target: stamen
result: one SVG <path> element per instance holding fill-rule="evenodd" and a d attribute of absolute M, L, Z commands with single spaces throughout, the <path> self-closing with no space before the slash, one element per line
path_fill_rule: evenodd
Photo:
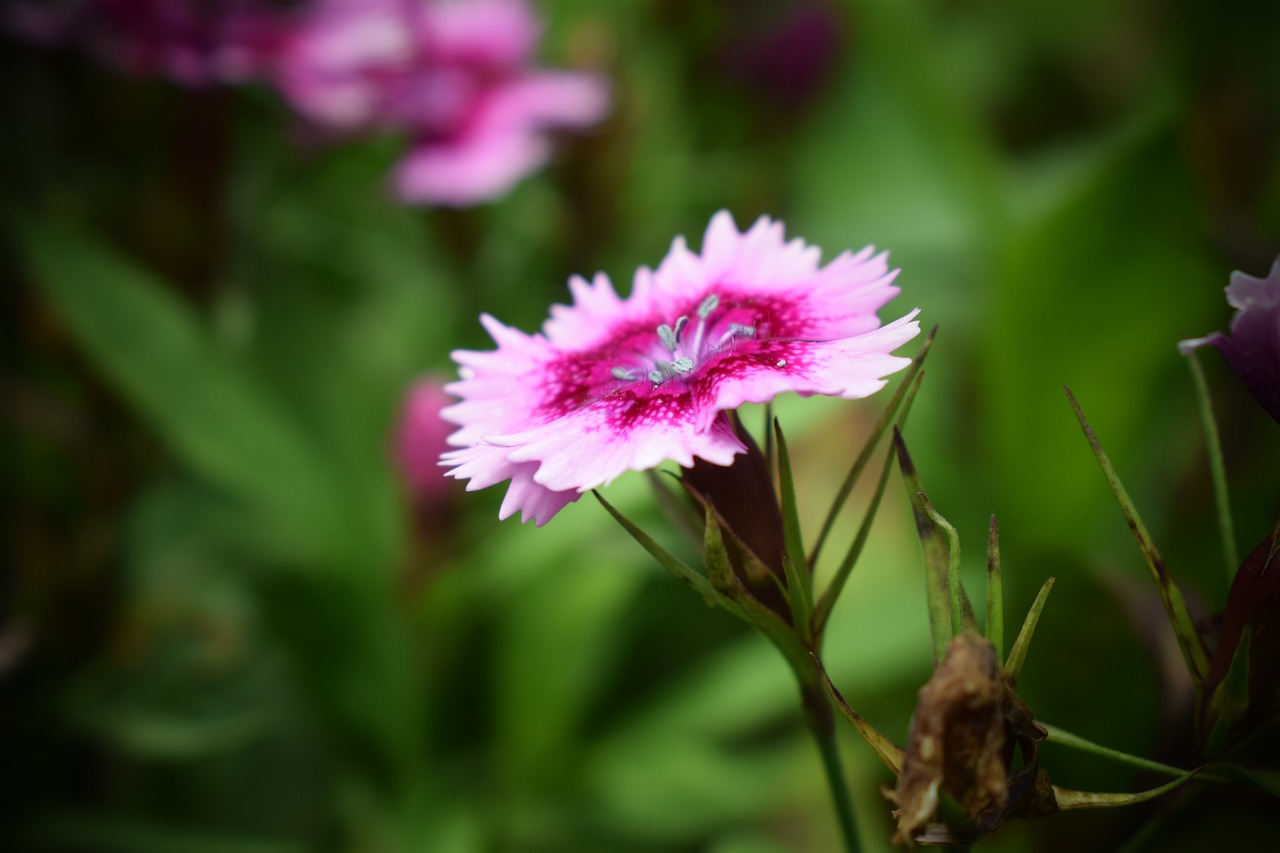
<path fill-rule="evenodd" d="M 756 330 L 753 326 L 735 323 L 731 323 L 715 344 L 714 349 L 719 350 L 731 342 L 736 338 L 754 338 Z"/>
<path fill-rule="evenodd" d="M 657 328 L 657 333 L 667 350 L 674 353 L 677 347 L 677 334 L 669 325 L 663 324 Z"/>
<path fill-rule="evenodd" d="M 637 377 L 631 370 L 620 366 L 614 366 L 611 370 L 611 375 L 616 379 L 622 381 L 631 382 L 636 381 Z"/>
<path fill-rule="evenodd" d="M 657 370 L 649 372 L 648 376 L 649 380 L 655 385 L 660 385 L 664 380 L 663 374 Z"/>
<path fill-rule="evenodd" d="M 695 366 L 695 362 L 689 357 L 682 356 L 673 361 L 670 366 L 671 370 L 679 374 L 685 374 L 691 372 Z"/>
<path fill-rule="evenodd" d="M 682 332 L 689 322 L 689 317 L 686 315 L 682 315 L 677 320 L 674 327 L 674 335 L 677 340 L 681 337 Z"/>
<path fill-rule="evenodd" d="M 697 309 L 697 313 L 700 318 L 704 320 L 714 311 L 719 307 L 720 302 L 719 297 L 715 294 L 709 294 L 700 304 Z"/>

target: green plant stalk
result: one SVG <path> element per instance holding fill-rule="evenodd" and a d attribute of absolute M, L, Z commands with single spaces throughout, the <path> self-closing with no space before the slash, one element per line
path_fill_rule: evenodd
<path fill-rule="evenodd" d="M 1232 580 L 1240 564 L 1236 544 L 1220 438 L 1213 413 L 1212 402 L 1202 367 L 1195 352 L 1188 353 L 1187 359 L 1194 381 L 1203 425 L 1206 437 L 1207 452 L 1210 466 L 1223 553 L 1228 582 Z"/>
<path fill-rule="evenodd" d="M 1045 729 L 1048 734 L 1046 741 L 1108 758 L 1115 761 L 1145 770 L 1176 778 L 1187 776 L 1190 771 L 1137 756 L 1097 744 L 1039 720 L 1038 724 Z"/>
<path fill-rule="evenodd" d="M 800 679 L 806 721 L 814 738 L 819 751 L 844 843 L 846 853 L 860 853 L 861 847 L 852 801 L 840 758 L 831 703 L 821 684 L 805 683 L 805 679 Z"/>

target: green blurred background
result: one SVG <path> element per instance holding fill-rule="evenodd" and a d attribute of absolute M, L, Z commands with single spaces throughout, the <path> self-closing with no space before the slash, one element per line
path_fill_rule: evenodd
<path fill-rule="evenodd" d="M 807 3 L 547 0 L 546 63 L 603 67 L 614 83 L 613 115 L 594 135 L 561 139 L 555 163 L 497 203 L 466 211 L 407 209 L 384 186 L 399 139 L 307 146 L 286 108 L 265 88 L 196 91 L 116 75 L 73 54 L 4 42 L 0 166 L 6 220 L 3 303 L 4 572 L 0 585 L 0 845 L 9 850 L 162 851 L 831 851 L 838 843 L 817 754 L 803 731 L 787 669 L 772 647 L 657 569 L 590 499 L 574 504 L 542 530 L 495 518 L 503 489 L 457 496 L 439 524 L 416 523 L 389 451 L 403 392 L 420 375 L 449 375 L 452 348 L 486 348 L 479 311 L 531 332 L 566 294 L 566 276 L 605 270 L 625 290 L 636 265 L 656 265 L 677 233 L 696 245 L 713 211 L 728 207 L 742 226 L 767 213 L 830 256 L 871 243 L 889 251 L 903 290 L 884 317 L 920 306 L 923 325 L 941 327 L 906 435 L 934 505 L 960 529 L 966 568 L 980 585 L 988 515 L 1000 519 L 1008 620 L 1015 626 L 1046 576 L 1058 576 L 1020 685 L 1037 716 L 1107 745 L 1177 763 L 1188 750 L 1190 698 L 1152 583 L 1064 398 L 1064 383 L 1077 395 L 1199 616 L 1222 607 L 1226 585 L 1193 386 L 1175 342 L 1227 326 L 1223 289 L 1233 268 L 1263 276 L 1280 247 L 1280 4 L 1139 0 Z M 857 709 L 899 743 L 931 660 L 918 545 L 901 484 L 892 481 L 878 525 L 837 613 L 827 647 L 832 677 Z M 1198 850 L 1272 836 L 1277 809 L 1236 793 L 1008 825 L 981 845 L 990 851 L 1116 849 L 1153 819 L 1163 828 L 1150 849 Z M 1242 552 L 1276 523 L 1280 435 L 1212 352 L 1203 359 L 1218 410 Z M 780 400 L 811 531 L 885 400 Z M 844 747 L 867 850 L 887 849 L 890 776 L 849 730 Z M 1133 791 L 1154 779 L 1049 745 L 1041 756 L 1057 784 Z M 631 474 L 609 488 L 609 499 L 657 531 L 664 528 L 643 476 Z M 791 16 L 817 14 L 830 28 L 800 51 L 775 41 Z M 851 538 L 863 495 L 837 530 Z"/>

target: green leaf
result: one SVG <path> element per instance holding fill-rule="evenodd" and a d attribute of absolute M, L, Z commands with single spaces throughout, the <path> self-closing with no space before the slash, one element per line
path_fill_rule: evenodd
<path fill-rule="evenodd" d="M 808 583 L 808 577 L 801 577 L 801 570 L 796 567 L 789 555 L 784 553 L 781 559 L 787 583 L 785 592 L 793 624 L 803 631 L 807 631 L 812 625 L 811 617 L 813 610 L 813 603 Z M 810 643 L 811 637 L 805 636 L 805 641 Z"/>
<path fill-rule="evenodd" d="M 1204 769 L 1207 774 L 1212 773 L 1214 778 L 1231 780 L 1254 786 L 1276 797 L 1280 797 L 1280 773 L 1273 771 L 1268 771 L 1242 767 L 1231 763 L 1224 762 L 1207 765 Z M 1206 775 L 1201 778 L 1212 778 Z"/>
<path fill-rule="evenodd" d="M 172 291 L 91 236 L 52 222 L 29 218 L 13 221 L 15 240 L 35 282 L 93 362 L 183 462 L 261 514 L 287 551 L 304 563 L 359 565 L 363 560 L 359 501 L 348 501 L 340 484 L 329 477 L 324 455 L 311 438 L 230 355 L 214 343 L 191 310 Z"/>
<path fill-rule="evenodd" d="M 887 485 L 892 466 L 893 457 L 891 453 L 886 455 L 876 487 L 858 530 L 850 547 L 837 569 L 833 578 L 819 598 L 812 617 L 813 625 L 812 633 L 816 636 L 822 636 L 828 619 L 843 588 L 864 547 Z"/>
<path fill-rule="evenodd" d="M 773 422 L 773 432 L 776 437 L 778 475 L 786 554 L 791 565 L 788 575 L 788 584 L 792 583 L 793 573 L 799 585 L 790 587 L 792 598 L 799 592 L 806 600 L 812 596 L 812 570 L 806 558 L 799 518 L 798 507 L 789 451 L 779 421 L 775 418 Z M 804 620 L 795 624 L 808 624 L 807 611 Z"/>
<path fill-rule="evenodd" d="M 707 578 L 671 554 L 651 537 L 623 515 L 606 500 L 596 489 L 592 493 L 609 514 L 622 526 L 624 530 L 665 568 L 696 591 L 710 604 L 717 603 L 721 600 Z"/>
<path fill-rule="evenodd" d="M 815 662 L 792 628 L 783 622 L 780 617 L 752 595 L 735 573 L 723 539 L 720 523 L 713 507 L 707 505 L 706 510 L 706 523 L 704 545 L 704 558 L 708 576 L 717 592 L 731 603 L 733 612 L 768 638 L 783 654 L 802 686 L 817 684 Z"/>
<path fill-rule="evenodd" d="M 1004 625 L 1003 620 L 1003 596 L 999 544 L 999 530 L 994 514 L 989 523 L 988 556 L 987 565 L 988 571 L 987 596 L 986 637 L 994 647 L 997 660 L 1003 658 Z"/>
<path fill-rule="evenodd" d="M 1206 754 L 1212 755 L 1220 753 L 1225 745 L 1228 734 L 1234 723 L 1247 713 L 1249 704 L 1249 659 L 1252 631 L 1247 623 L 1241 633 L 1239 642 L 1232 656 L 1227 674 L 1214 690 L 1210 703 L 1210 719 L 1215 720 L 1205 747 Z"/>
<path fill-rule="evenodd" d="M 1032 639 L 1041 614 L 1056 578 L 1050 577 L 1045 581 L 1032 604 L 1029 610 L 1009 655 L 1004 668 L 1006 675 L 1015 682 L 1019 677 Z"/>
<path fill-rule="evenodd" d="M 906 483 L 921 545 L 926 575 L 926 591 L 936 663 L 941 661 L 952 638 L 965 630 L 977 632 L 976 619 L 959 578 L 959 564 L 960 556 L 958 535 L 953 526 L 935 510 L 928 499 L 900 431 L 895 426 L 894 439 L 899 465 Z"/>
<path fill-rule="evenodd" d="M 851 707 L 830 679 L 819 661 L 818 668 L 824 686 L 830 696 L 845 717 L 886 766 L 896 774 L 900 773 L 904 758 L 904 751 L 881 733 Z"/>
<path fill-rule="evenodd" d="M 1054 797 L 1060 810 L 1074 810 L 1090 808 L 1110 808 L 1137 804 L 1154 799 L 1177 788 L 1195 775 L 1195 771 L 1188 771 L 1183 775 L 1163 785 L 1144 791 L 1132 793 L 1109 793 L 1080 791 L 1053 786 Z"/>
<path fill-rule="evenodd" d="M 1112 491 L 1139 546 L 1156 583 L 1189 672 L 1198 685 L 1205 680 L 1209 669 L 1209 657 L 1180 592 L 1136 509 L 1120 481 L 1110 461 L 1071 391 L 1067 387 L 1066 394 Z"/>

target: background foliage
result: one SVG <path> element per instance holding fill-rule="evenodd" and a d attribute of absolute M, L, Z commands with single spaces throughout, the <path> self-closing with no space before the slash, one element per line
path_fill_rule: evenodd
<path fill-rule="evenodd" d="M 836 843 L 817 756 L 801 729 L 786 668 L 772 648 L 665 576 L 590 500 L 574 505 L 543 530 L 495 520 L 501 489 L 460 497 L 438 530 L 416 524 L 388 451 L 402 393 L 417 376 L 450 373 L 450 349 L 488 346 L 475 317 L 482 310 L 530 331 L 565 294 L 566 275 L 606 270 L 624 288 L 637 264 L 656 264 L 676 233 L 697 240 L 712 212 L 727 206 L 742 226 L 767 213 L 831 255 L 870 242 L 890 251 L 904 291 L 885 313 L 923 307 L 922 322 L 941 327 L 907 436 L 934 503 L 959 529 L 976 575 L 989 513 L 1000 518 L 1008 612 L 1017 620 L 1047 574 L 1058 576 L 1020 687 L 1040 717 L 1099 742 L 1176 763 L 1186 746 L 1188 696 L 1154 590 L 1061 392 L 1071 385 L 1200 616 L 1220 608 L 1226 591 L 1191 380 L 1174 344 L 1227 324 L 1221 289 L 1234 268 L 1262 276 L 1280 247 L 1280 6 L 1179 2 L 813 2 L 546 1 L 548 62 L 602 66 L 614 79 L 614 114 L 594 136 L 562 140 L 556 163 L 497 204 L 464 211 L 406 209 L 383 184 L 398 140 L 310 145 L 272 93 L 254 88 L 198 91 L 117 75 L 74 55 L 7 42 L 0 63 L 7 118 L 0 139 L 5 221 L 3 423 L 6 566 L 0 585 L 0 820 L 6 849 L 158 851 L 410 850 L 820 852 Z M 863 715 L 900 742 L 931 660 L 919 554 L 905 499 L 896 485 L 836 616 L 828 647 L 832 677 Z M 1278 828 L 1247 801 L 1210 798 L 1007 826 L 983 846 L 1005 850 L 1113 848 L 1156 817 L 1160 850 L 1193 849 Z M 1218 407 L 1242 551 L 1269 533 L 1276 516 L 1276 431 L 1213 355 L 1204 359 Z M 808 523 L 815 523 L 879 408 L 876 401 L 782 401 Z M 846 751 L 868 850 L 888 845 L 887 773 L 850 733 Z M 1048 746 L 1042 759 L 1060 785 L 1135 790 L 1142 776 Z M 760 47 L 801 7 L 830 16 L 831 40 L 801 52 Z M 611 486 L 609 500 L 658 527 L 642 475 Z"/>

